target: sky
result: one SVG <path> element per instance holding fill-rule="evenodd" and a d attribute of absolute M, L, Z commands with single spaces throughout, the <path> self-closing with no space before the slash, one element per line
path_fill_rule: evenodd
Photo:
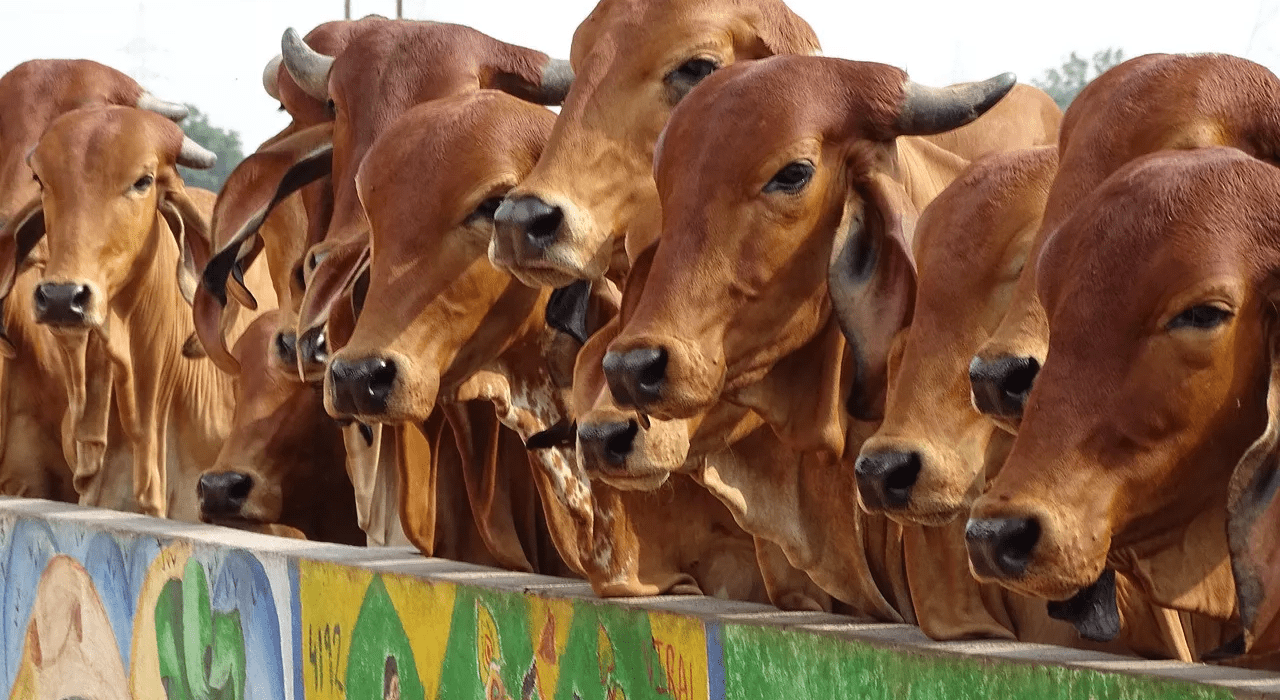
<path fill-rule="evenodd" d="M 1043 2 L 1032 0 L 897 0 L 893 2 L 858 2 L 854 0 L 787 0 L 788 5 L 815 28 L 826 56 L 884 62 L 902 67 L 918 82 L 937 85 L 984 78 L 1011 69 L 1024 82 L 1061 63 L 1073 49 L 1086 57 L 1101 49 L 1119 47 L 1130 57 L 1152 52 L 1223 52 L 1245 57 L 1280 72 L 1280 0 L 1216 0 L 1209 2 L 1134 0 L 1086 0 Z M 6 32 L 0 47 L 0 73 L 32 58 L 89 58 L 121 69 L 163 99 L 196 104 L 216 126 L 238 130 L 249 152 L 289 122 L 261 86 L 261 69 L 279 50 L 281 33 L 290 25 L 303 34 L 321 22 L 342 18 L 344 0 L 0 0 L 0 21 Z M 567 59 L 572 34 L 596 0 L 467 0 L 444 3 L 434 0 L 404 0 L 404 17 L 466 24 L 500 39 Z M 395 16 L 395 0 L 351 0 L 353 18 L 372 13 Z"/>

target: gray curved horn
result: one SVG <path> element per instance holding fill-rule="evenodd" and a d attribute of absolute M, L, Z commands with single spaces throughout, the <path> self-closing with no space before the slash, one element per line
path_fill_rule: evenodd
<path fill-rule="evenodd" d="M 931 135 L 951 130 L 972 122 L 991 108 L 1012 89 L 1016 82 L 1016 76 L 1009 71 L 983 81 L 958 84 L 941 88 L 920 85 L 908 79 L 903 87 L 904 99 L 896 125 L 898 135 Z"/>
<path fill-rule="evenodd" d="M 155 112 L 173 121 L 179 121 L 187 117 L 189 113 L 188 108 L 183 105 L 160 99 L 148 92 L 143 92 L 135 104 L 137 108 Z"/>
<path fill-rule="evenodd" d="M 283 60 L 283 56 L 278 54 L 267 63 L 262 75 L 263 86 L 266 93 L 274 99 L 280 100 L 278 77 L 278 70 Z"/>
<path fill-rule="evenodd" d="M 551 58 L 545 65 L 542 71 L 542 90 L 544 94 L 558 104 L 562 103 L 572 85 L 574 78 L 574 72 L 568 60 Z"/>
<path fill-rule="evenodd" d="M 177 164 L 196 169 L 209 169 L 217 162 L 216 154 L 200 145 L 186 135 L 183 141 L 180 152 L 177 158 Z"/>
<path fill-rule="evenodd" d="M 323 102 L 328 100 L 328 75 L 335 59 L 315 51 L 305 43 L 299 34 L 292 28 L 287 28 L 282 37 L 282 53 L 284 65 L 292 78 L 306 93 Z"/>

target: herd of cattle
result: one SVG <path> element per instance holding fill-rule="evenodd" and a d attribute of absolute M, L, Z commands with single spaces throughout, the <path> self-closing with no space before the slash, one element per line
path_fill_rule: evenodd
<path fill-rule="evenodd" d="M 238 165 L 219 194 L 184 187 L 175 166 L 210 167 L 216 159 L 177 126 L 187 110 L 157 98 L 118 71 L 90 61 L 30 60 L 0 78 L 0 353 L 0 491 L 360 545 L 410 542 L 425 554 L 588 580 L 600 596 L 698 593 L 919 625 L 933 639 L 1013 638 L 1156 657 L 1280 668 L 1280 98 L 1280 80 L 1263 66 L 1228 55 L 1146 55 L 1118 65 L 1087 86 L 1066 112 L 1010 74 L 945 88 L 924 87 L 889 65 L 822 57 L 812 28 L 778 0 L 603 0 L 576 30 L 568 62 L 455 25 L 368 17 L 286 34 L 262 81 L 293 122 Z"/>

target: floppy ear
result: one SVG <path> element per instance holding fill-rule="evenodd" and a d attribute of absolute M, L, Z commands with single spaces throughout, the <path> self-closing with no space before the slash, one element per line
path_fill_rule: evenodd
<path fill-rule="evenodd" d="M 354 284 L 357 278 L 370 262 L 370 246 L 367 238 L 335 246 L 317 263 L 303 297 L 298 322 L 299 338 L 308 330 L 322 326 L 328 319 L 331 311 L 339 300 Z"/>
<path fill-rule="evenodd" d="M 887 378 L 887 356 L 895 334 L 910 321 L 914 305 L 916 274 L 910 243 L 914 234 L 917 212 L 902 186 L 886 175 L 876 173 L 852 190 L 846 198 L 843 216 L 835 234 L 828 272 L 829 291 L 835 312 L 856 364 L 856 372 L 847 405 L 850 415 L 860 420 L 870 421 L 882 418 Z"/>
<path fill-rule="evenodd" d="M 42 201 L 38 196 L 27 204 L 6 225 L 0 233 L 0 356 L 11 358 L 16 357 L 16 350 L 8 337 L 3 318 L 3 302 L 11 291 L 17 275 L 27 266 L 28 256 L 45 234 L 45 225 Z"/>
<path fill-rule="evenodd" d="M 757 3 L 752 9 L 752 14 L 748 19 L 749 24 L 755 33 L 754 41 L 747 43 L 751 48 L 749 58 L 762 58 L 768 56 L 783 54 L 815 55 L 820 52 L 820 44 L 814 31 L 808 23 L 781 3 L 766 5 Z"/>
<path fill-rule="evenodd" d="M 190 304 L 194 304 L 199 272 L 208 262 L 211 256 L 210 232 L 204 213 L 200 211 L 194 201 L 181 188 L 167 191 L 159 203 L 159 210 L 169 227 L 179 248 L 180 258 L 177 270 L 177 278 L 180 290 L 185 300 Z"/>
<path fill-rule="evenodd" d="M 219 247 L 202 271 L 202 284 L 221 305 L 226 305 L 228 278 L 235 275 L 239 288 L 233 293 L 248 295 L 241 303 L 253 299 L 243 284 L 243 273 L 263 247 L 257 235 L 263 223 L 274 207 L 297 190 L 330 174 L 332 167 L 332 123 L 323 123 L 296 133 L 250 155 L 233 170 L 224 184 L 213 211 L 211 240 Z"/>
<path fill-rule="evenodd" d="M 1244 454 L 1236 466 L 1230 481 L 1228 495 L 1227 534 L 1246 651 L 1280 651 L 1280 501 L 1275 498 L 1280 485 L 1280 400 L 1280 320 L 1272 317 L 1268 330 L 1270 369 L 1267 405 L 1268 418 L 1265 430 Z"/>

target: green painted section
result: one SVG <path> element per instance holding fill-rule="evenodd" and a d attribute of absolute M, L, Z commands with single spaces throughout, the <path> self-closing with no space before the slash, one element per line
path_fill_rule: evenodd
<path fill-rule="evenodd" d="M 371 698 L 396 697 L 405 700 L 423 700 L 425 690 L 419 677 L 412 650 L 399 615 L 388 594 L 381 576 L 374 575 L 360 609 L 354 629 L 347 664 L 345 686 L 347 698 Z M 399 689 L 398 695 L 392 691 L 397 685 Z"/>
<path fill-rule="evenodd" d="M 726 698 L 856 698 L 870 700 L 978 700 L 1026 698 L 1076 700 L 1209 700 L 1232 698 L 1231 692 L 1187 683 L 1169 682 L 1118 674 L 1105 674 L 1085 669 L 935 656 L 879 648 L 852 641 L 767 628 L 732 625 L 723 628 L 724 665 L 726 670 Z"/>
<path fill-rule="evenodd" d="M 246 679 L 245 646 L 238 611 L 222 612 L 211 611 L 207 581 L 203 567 L 192 558 L 187 562 L 182 580 L 171 579 L 164 584 L 156 604 L 155 617 L 161 679 L 169 700 L 240 700 L 244 699 Z"/>

